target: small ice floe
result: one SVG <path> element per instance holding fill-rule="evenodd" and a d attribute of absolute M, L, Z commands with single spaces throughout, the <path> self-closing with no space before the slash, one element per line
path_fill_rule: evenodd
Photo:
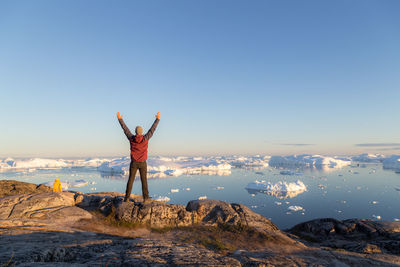
<path fill-rule="evenodd" d="M 95 191 L 98 190 L 94 187 L 90 188 L 91 191 Z"/>
<path fill-rule="evenodd" d="M 345 204 L 346 204 L 346 200 L 341 200 L 340 203 Z"/>
<path fill-rule="evenodd" d="M 94 181 L 90 182 L 91 186 L 92 185 L 98 184 Z"/>
<path fill-rule="evenodd" d="M 179 189 L 171 189 L 170 191 L 171 193 L 175 193 L 179 192 Z"/>
<path fill-rule="evenodd" d="M 186 191 L 190 191 L 192 189 L 188 188 L 185 188 Z"/>
<path fill-rule="evenodd" d="M 157 201 L 167 202 L 170 201 L 170 198 L 166 196 L 160 196 L 155 199 Z"/>
<path fill-rule="evenodd" d="M 281 206 L 282 202 L 275 201 L 275 204 L 279 206 L 280 204 Z"/>
<path fill-rule="evenodd" d="M 225 188 L 221 186 L 219 186 L 214 189 L 219 190 L 223 190 Z"/>
<path fill-rule="evenodd" d="M 361 190 L 361 186 L 357 186 L 356 188 L 357 190 Z"/>
<path fill-rule="evenodd" d="M 75 180 L 75 182 L 71 182 L 70 185 L 70 187 L 81 187 L 85 186 L 89 184 L 89 182 L 82 179 L 78 180 Z"/>
<path fill-rule="evenodd" d="M 255 197 L 257 195 L 255 194 L 251 194 L 250 193 L 251 197 Z"/>
<path fill-rule="evenodd" d="M 381 216 L 377 215 L 372 215 L 372 217 L 378 220 L 381 220 Z"/>
<path fill-rule="evenodd" d="M 372 201 L 371 203 L 373 204 L 377 204 L 379 202 L 377 201 Z"/>
<path fill-rule="evenodd" d="M 342 213 L 342 211 L 340 210 L 334 210 L 338 213 Z"/>
<path fill-rule="evenodd" d="M 285 204 L 287 205 L 291 202 L 288 201 L 286 201 Z"/>
<path fill-rule="evenodd" d="M 300 211 L 304 211 L 303 207 L 299 206 L 290 206 L 289 205 L 288 210 L 295 212 Z"/>
<path fill-rule="evenodd" d="M 326 189 L 327 186 L 326 185 L 318 184 L 318 187 L 323 190 Z"/>
<path fill-rule="evenodd" d="M 206 200 L 207 198 L 207 196 L 202 196 L 198 197 L 198 200 Z"/>
<path fill-rule="evenodd" d="M 258 208 L 258 206 L 257 205 L 253 205 L 253 206 L 250 207 L 254 209 Z"/>

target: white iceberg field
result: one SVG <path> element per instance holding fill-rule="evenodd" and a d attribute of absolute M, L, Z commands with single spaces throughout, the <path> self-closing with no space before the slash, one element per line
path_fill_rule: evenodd
<path fill-rule="evenodd" d="M 147 160 L 149 177 L 162 178 L 172 176 L 179 176 L 183 174 L 195 174 L 216 175 L 221 176 L 226 175 L 230 175 L 232 167 L 241 168 L 264 168 L 268 166 L 269 156 L 257 156 L 220 156 L 198 157 L 185 157 L 181 156 L 171 157 L 165 157 L 159 156 L 151 157 Z M 46 159 L 42 158 L 22 159 L 14 159 L 10 158 L 0 159 L 0 171 L 18 171 L 16 170 L 32 171 L 43 168 L 71 168 L 75 167 L 88 168 L 95 168 L 102 173 L 112 175 L 120 175 L 129 173 L 130 157 L 120 157 L 118 158 L 72 159 Z"/>
<path fill-rule="evenodd" d="M 249 191 L 256 191 L 271 195 L 281 199 L 292 198 L 308 190 L 303 182 L 299 180 L 296 182 L 287 183 L 289 182 L 280 181 L 274 184 L 270 182 L 256 180 L 255 182 L 252 182 L 247 185 L 246 188 Z"/>
<path fill-rule="evenodd" d="M 233 168 L 260 169 L 268 167 L 268 166 L 282 168 L 314 168 L 335 169 L 350 165 L 352 161 L 382 163 L 384 168 L 391 169 L 400 172 L 400 155 L 393 155 L 388 157 L 378 154 L 363 154 L 353 157 L 331 157 L 319 155 L 314 155 L 305 154 L 301 155 L 279 156 L 218 156 L 196 157 L 175 156 L 165 157 L 160 156 L 150 157 L 147 162 L 149 178 L 161 178 L 174 176 L 198 174 L 223 176 L 224 175 L 230 175 Z M 0 172 L 9 171 L 34 171 L 38 169 L 71 168 L 95 168 L 105 175 L 125 175 L 129 173 L 130 157 L 119 157 L 117 158 L 99 158 L 77 159 L 47 159 L 43 158 L 21 159 L 5 158 L 0 160 Z M 287 175 L 298 175 L 298 172 L 287 170 L 282 170 L 280 174 Z"/>
<path fill-rule="evenodd" d="M 17 159 L 7 158 L 0 161 L 0 171 L 21 170 L 34 170 L 43 168 L 44 169 L 66 168 L 69 167 L 97 167 L 101 164 L 110 160 L 106 158 L 94 158 L 69 160 L 59 159 L 31 158 L 33 159 Z"/>
<path fill-rule="evenodd" d="M 170 176 L 179 176 L 185 174 L 194 174 L 217 175 L 222 176 L 231 174 L 231 170 L 232 166 L 222 160 L 215 158 L 191 157 L 152 157 L 147 160 L 149 178 L 162 178 Z M 103 173 L 118 174 L 128 174 L 129 172 L 130 158 L 124 157 L 125 158 L 115 159 L 108 162 L 105 162 L 98 167 L 98 170 Z"/>

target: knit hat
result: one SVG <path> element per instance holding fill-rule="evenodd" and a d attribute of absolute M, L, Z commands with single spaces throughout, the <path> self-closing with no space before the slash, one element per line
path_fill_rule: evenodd
<path fill-rule="evenodd" d="M 141 126 L 137 126 L 135 129 L 136 134 L 138 135 L 142 135 L 143 134 L 143 130 Z"/>

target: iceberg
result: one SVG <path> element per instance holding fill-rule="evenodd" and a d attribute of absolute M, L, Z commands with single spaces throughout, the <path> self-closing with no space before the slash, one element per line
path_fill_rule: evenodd
<path fill-rule="evenodd" d="M 371 163 L 379 163 L 383 161 L 385 157 L 383 156 L 385 155 L 377 154 L 372 154 L 364 153 L 357 156 L 352 157 L 352 161 L 360 162 Z"/>
<path fill-rule="evenodd" d="M 104 162 L 99 166 L 97 168 L 98 171 L 104 174 L 108 174 L 123 175 L 128 173 L 129 172 L 130 158 L 126 157 L 121 157 L 123 158 L 113 159 L 114 160 Z"/>
<path fill-rule="evenodd" d="M 302 154 L 304 155 L 277 156 L 272 156 L 269 162 L 269 166 L 273 167 L 300 168 L 316 168 L 320 169 L 325 168 L 341 168 L 351 164 L 351 160 L 347 158 L 337 157 L 331 157 L 316 155 Z"/>
<path fill-rule="evenodd" d="M 270 156 L 264 156 L 256 155 L 254 156 L 250 156 L 246 157 L 242 156 L 232 156 L 232 158 L 227 159 L 230 165 L 231 165 L 237 168 L 254 169 L 260 169 L 265 168 L 269 166 L 269 162 Z"/>
<path fill-rule="evenodd" d="M 383 159 L 382 164 L 383 162 L 383 168 L 386 169 L 391 169 L 397 171 L 399 170 L 400 172 L 400 155 L 393 155 L 387 158 Z"/>
<path fill-rule="evenodd" d="M 280 181 L 274 184 L 270 182 L 256 180 L 255 182 L 250 182 L 246 187 L 249 193 L 259 192 L 274 196 L 281 199 L 292 198 L 308 190 L 302 181 L 299 180 L 296 182 L 287 183 L 287 182 Z"/>

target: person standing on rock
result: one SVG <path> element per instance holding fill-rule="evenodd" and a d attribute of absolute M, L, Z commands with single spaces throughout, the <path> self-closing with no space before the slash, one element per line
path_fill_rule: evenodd
<path fill-rule="evenodd" d="M 117 117 L 120 124 L 130 143 L 130 152 L 131 160 L 129 172 L 129 179 L 127 183 L 126 192 L 124 200 L 125 202 L 129 201 L 131 193 L 132 187 L 136 174 L 137 170 L 139 170 L 141 180 L 142 188 L 143 201 L 146 202 L 150 199 L 149 196 L 147 180 L 147 159 L 148 141 L 152 136 L 159 122 L 161 115 L 159 111 L 157 114 L 156 119 L 148 132 L 143 136 L 143 128 L 140 126 L 136 126 L 135 131 L 135 135 L 132 134 L 129 129 L 124 122 L 121 114 L 117 111 Z"/>

